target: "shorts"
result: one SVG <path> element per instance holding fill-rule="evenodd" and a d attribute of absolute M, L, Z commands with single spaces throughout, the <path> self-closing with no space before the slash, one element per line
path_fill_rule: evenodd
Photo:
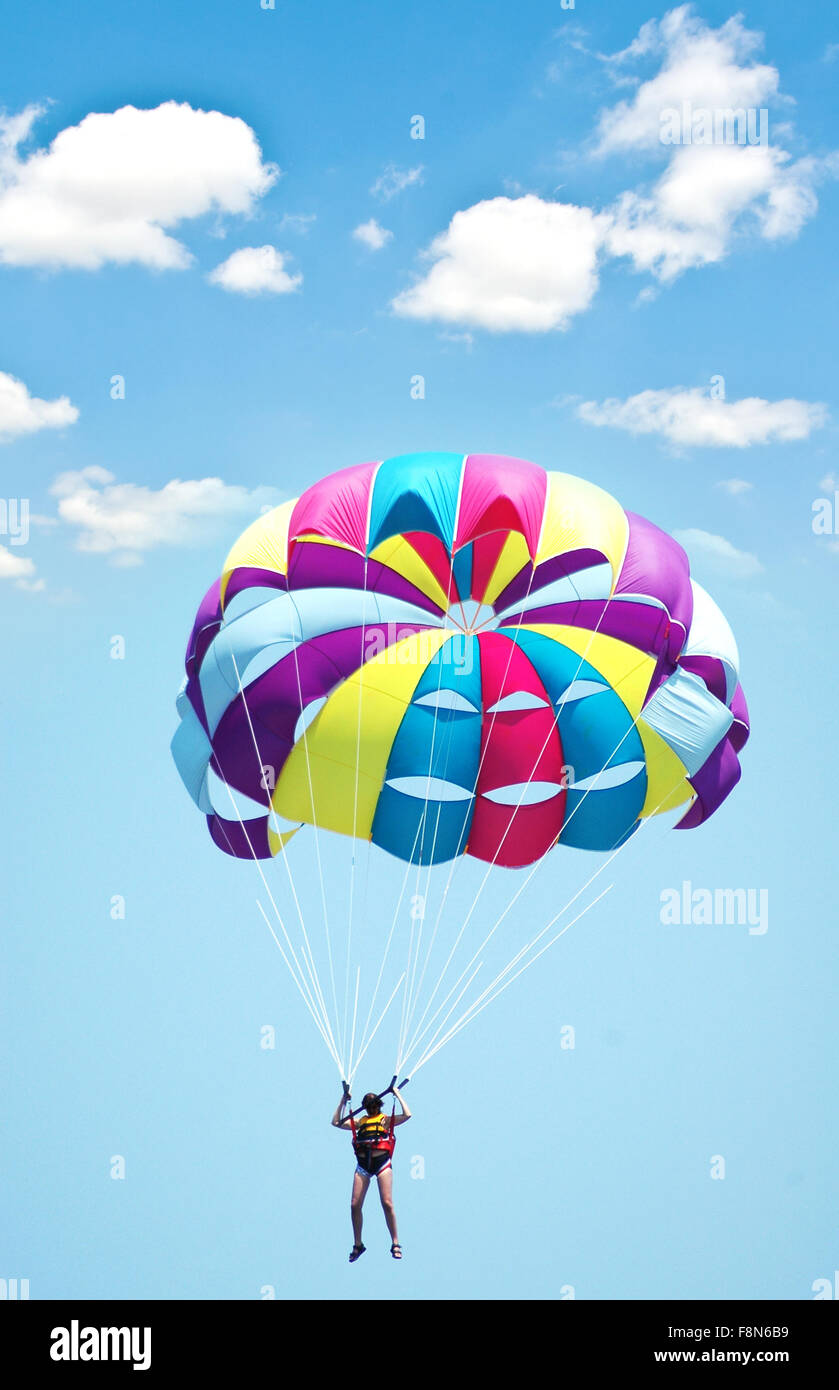
<path fill-rule="evenodd" d="M 386 1151 L 374 1152 L 365 1161 L 366 1166 L 362 1166 L 362 1162 L 358 1163 L 355 1171 L 357 1175 L 368 1179 L 377 1178 L 392 1167 L 391 1154 Z"/>

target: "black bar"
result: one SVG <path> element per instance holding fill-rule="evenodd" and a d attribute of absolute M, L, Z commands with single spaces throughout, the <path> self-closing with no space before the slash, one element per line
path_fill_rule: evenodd
<path fill-rule="evenodd" d="M 380 1100 L 393 1093 L 397 1079 L 397 1075 L 394 1075 L 389 1085 L 385 1090 L 376 1093 Z M 343 1119 L 354 1118 L 364 1111 L 363 1105 L 343 1116 Z M 399 1090 L 409 1083 L 410 1078 L 406 1076 L 400 1084 Z M 344 1088 L 345 1098 L 349 1097 L 348 1087 L 346 1081 L 343 1082 Z"/>
<path fill-rule="evenodd" d="M 609 1301 L 566 1300 L 547 1290 L 544 1300 L 470 1300 L 468 1264 L 464 1266 L 463 1299 L 442 1302 L 422 1300 L 422 1324 L 429 1334 L 452 1333 L 452 1365 L 473 1372 L 492 1368 L 500 1312 L 506 1331 L 553 1355 L 560 1336 L 564 1358 L 609 1373 L 618 1386 L 630 1377 L 654 1380 L 659 1367 L 732 1364 L 754 1368 L 759 1385 L 766 1365 L 788 1371 L 794 1384 L 824 1384 L 826 1369 L 835 1362 L 837 1306 L 816 1306 L 819 1300 Z M 16 1383 L 27 1386 L 56 1374 L 60 1384 L 77 1372 L 87 1385 L 123 1372 L 131 1385 L 145 1384 L 157 1373 L 171 1385 L 174 1373 L 248 1374 L 253 1365 L 277 1356 L 277 1348 L 301 1336 L 301 1306 L 312 1308 L 313 1325 L 351 1326 L 348 1303 L 277 1298 L 268 1308 L 244 1294 L 234 1301 L 7 1301 L 0 1302 L 4 1364 L 18 1366 Z M 138 1331 L 136 1351 L 144 1354 L 141 1378 L 133 1374 L 132 1347 L 108 1351 L 96 1339 L 108 1331 Z M 440 1371 L 436 1335 L 421 1337 L 411 1351 L 412 1366 Z M 356 1274 L 360 1315 L 369 1315 L 371 1296 L 362 1264 Z M 405 1260 L 392 1296 L 402 1307 L 411 1294 L 400 1285 L 410 1266 Z M 324 1257 L 346 1265 L 346 1252 L 342 1242 Z M 91 1337 L 97 1344 L 94 1360 L 85 1359 L 79 1348 Z M 388 1256 L 385 1274 L 394 1278 Z"/>

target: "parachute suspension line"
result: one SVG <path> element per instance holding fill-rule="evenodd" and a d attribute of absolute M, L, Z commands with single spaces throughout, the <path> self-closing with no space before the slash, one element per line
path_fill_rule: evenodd
<path fill-rule="evenodd" d="M 485 996 L 493 990 L 559 919 L 571 904 L 625 847 L 630 842 L 626 840 L 613 849 L 610 856 L 568 904 L 525 946 L 517 954 L 499 974 L 487 991 L 476 999 L 461 1019 L 435 1047 L 433 1038 L 427 1046 L 419 1063 L 411 1068 L 412 1075 L 436 1052 L 501 993 L 562 936 L 615 885 L 611 884 L 534 956 L 519 969 L 514 976 L 493 993 L 484 1003 Z M 666 794 L 651 814 L 650 821 L 670 794 Z M 675 790 L 680 783 L 676 782 L 671 790 Z M 439 1036 L 440 1028 L 434 1036 Z"/>
<path fill-rule="evenodd" d="M 416 952 L 418 956 L 422 935 L 425 907 L 425 899 L 419 891 L 428 814 L 430 785 L 434 761 L 438 716 L 432 721 L 432 731 L 426 785 L 426 792 L 419 827 L 421 834 L 417 859 L 414 900 L 420 907 L 418 933 L 416 926 L 417 917 L 412 912 L 407 961 L 405 991 L 402 1002 L 401 1019 L 397 1052 L 401 1054 L 407 1023 L 410 987 L 412 978 L 411 967 L 415 933 L 417 931 Z M 438 688 L 436 692 L 438 699 L 442 688 L 443 660 L 443 645 L 439 651 Z M 453 581 L 453 567 L 451 565 L 446 599 L 448 611 L 451 600 L 451 589 Z M 433 847 L 429 867 L 429 878 L 433 859 Z M 437 812 L 439 825 L 440 806 Z"/>
<path fill-rule="evenodd" d="M 535 861 L 526 877 L 524 881 L 519 887 L 502 913 L 496 920 L 458 978 L 446 997 L 436 1011 L 429 1023 L 423 1031 L 415 1036 L 408 1051 L 413 1052 L 421 1039 L 429 1030 L 440 1013 L 465 974 L 477 958 L 481 955 L 498 928 L 512 909 L 518 899 L 525 891 L 544 861 L 547 855 L 545 855 Z M 578 804 L 574 809 L 565 824 L 564 828 L 571 824 L 574 816 L 582 805 L 590 790 L 593 790 L 597 780 L 602 774 L 606 767 L 634 727 L 639 715 L 630 727 L 626 731 L 610 754 L 604 767 L 597 775 L 591 787 L 585 791 Z M 562 910 L 563 913 L 567 909 L 602 870 L 604 863 L 588 881 L 569 901 Z M 534 763 L 534 767 L 538 764 L 548 740 L 547 739 L 543 747 Z M 619 845 L 617 849 L 613 849 L 611 857 L 615 856 L 623 846 Z M 495 862 L 495 857 L 486 873 L 488 874 Z M 418 1026 L 421 1029 L 425 1015 Z M 483 888 L 486 879 L 486 875 L 481 886 Z M 606 863 L 611 862 L 611 858 L 604 862 Z M 500 851 L 501 845 L 499 845 L 499 849 L 496 854 Z M 521 805 L 521 798 L 518 804 Z M 629 842 L 624 840 L 624 844 Z M 503 837 L 501 843 L 503 846 Z M 521 793 L 523 798 L 524 792 Z M 510 827 L 508 824 L 508 832 Z"/>
<path fill-rule="evenodd" d="M 404 1027 L 400 1036 L 396 1067 L 397 1073 L 400 1069 L 399 1057 L 404 1046 L 415 1008 L 417 996 L 415 992 L 416 977 L 420 956 L 420 947 L 426 907 L 430 894 L 430 888 L 438 830 L 442 813 L 442 804 L 437 806 L 433 838 L 424 891 L 420 896 L 421 907 L 420 924 L 420 932 L 417 939 L 411 979 L 407 991 L 407 1002 Z M 446 733 L 445 759 L 442 771 L 443 779 L 447 778 L 455 728 L 454 720 L 447 722 Z M 416 884 L 419 888 L 419 867 Z"/>
<path fill-rule="evenodd" d="M 550 730 L 537 757 L 534 761 L 528 780 L 521 794 L 517 805 L 509 818 L 508 825 L 482 880 L 477 892 L 460 928 L 444 965 L 432 991 L 418 1026 L 420 1028 L 443 982 L 455 953 L 480 900 L 489 877 L 508 835 L 516 813 L 521 805 L 524 796 L 540 760 L 549 742 L 565 704 L 567 698 L 563 696 Z M 612 598 L 611 592 L 594 628 L 591 632 L 584 652 L 580 657 L 574 678 L 566 689 L 567 692 L 585 662 L 588 653 L 605 615 Z M 483 950 L 493 932 L 488 935 L 478 950 Z M 508 661 L 507 672 L 512 658 L 512 651 L 515 644 L 511 642 L 511 649 Z M 457 986 L 458 980 L 443 1002 L 443 1007 L 453 991 Z M 529 584 L 527 594 L 522 602 L 526 603 L 530 592 Z M 523 622 L 523 614 L 517 628 L 520 630 Z M 489 743 L 489 738 L 487 738 L 485 748 Z M 409 1050 L 413 1051 L 413 1042 Z M 531 575 L 531 585 L 533 576 Z"/>
<path fill-rule="evenodd" d="M 314 1020 L 319 1025 L 315 1005 L 306 985 L 305 978 L 287 930 L 252 844 L 250 837 L 220 763 L 219 764 L 226 788 L 238 820 L 277 920 L 282 931 L 305 991 L 304 997 L 309 1005 Z M 322 1033 L 328 1048 L 341 1072 L 341 1062 L 338 1056 L 328 1019 L 324 1012 Z M 316 979 L 307 960 L 306 964 L 314 989 Z M 225 831 L 225 836 L 229 849 L 233 848 Z M 296 979 L 292 970 L 292 977 Z"/>
<path fill-rule="evenodd" d="M 304 721 L 303 732 L 303 740 L 313 824 L 315 835 L 315 848 L 328 959 L 331 989 L 336 1021 L 336 1033 L 340 1033 L 340 1012 L 338 1006 L 332 946 L 329 923 L 324 878 L 320 847 L 320 836 L 311 771 L 307 726 Z M 303 700 L 297 644 L 293 650 L 298 692 L 298 701 L 302 714 L 303 708 Z"/>
<path fill-rule="evenodd" d="M 452 1003 L 428 1046 L 430 1048 L 436 1038 L 443 1030 L 448 1020 L 454 1012 L 465 994 L 466 994 L 475 978 L 482 968 L 483 962 L 479 961 L 474 968 Z M 404 1056 L 409 1056 L 412 1049 L 408 1049 Z M 413 1075 L 413 1067 L 411 1070 Z"/>
<path fill-rule="evenodd" d="M 437 716 L 432 721 L 432 733 L 426 782 L 426 792 L 420 822 L 421 837 L 419 841 L 415 890 L 415 898 L 422 901 L 419 890 L 431 778 L 434 764 L 434 757 L 437 727 Z M 401 1054 L 407 1023 L 408 996 L 415 931 L 415 919 L 412 915 L 405 975 L 405 990 L 402 1003 L 398 1050 Z M 451 605 L 451 596 L 454 579 L 454 564 L 451 556 L 446 595 L 446 612 L 443 616 L 443 624 Z M 438 684 L 436 693 L 438 700 L 442 686 L 444 642 L 438 650 Z M 422 934 L 422 914 L 419 923 L 418 949 Z M 416 844 L 412 852 L 412 858 L 416 848 Z"/>
<path fill-rule="evenodd" d="M 446 997 L 432 1016 L 425 1028 L 415 1034 L 409 1049 L 409 1054 L 415 1052 L 422 1040 L 434 1026 L 436 1020 L 462 979 L 482 952 L 497 929 L 509 913 L 518 898 L 532 879 L 540 862 L 536 861 L 525 881 L 497 919 Z M 619 851 L 620 847 L 612 851 L 611 857 L 602 864 L 565 904 L 552 921 L 557 921 L 585 891 Z M 430 1047 L 442 1028 L 441 1024 L 426 1048 Z M 519 956 L 529 950 L 530 945 L 519 951 Z M 544 934 L 543 930 L 535 938 L 533 944 Z"/>
<path fill-rule="evenodd" d="M 422 1065 L 452 1037 L 486 1006 L 482 1002 L 485 997 L 519 962 L 530 951 L 605 869 L 631 842 L 627 839 L 612 848 L 607 858 L 563 907 L 527 945 L 520 949 L 504 969 L 500 972 L 496 979 L 473 1004 L 463 1017 L 436 1047 L 435 1041 L 443 1027 L 438 1028 L 433 1037 L 426 1046 L 421 1058 L 420 1063 L 411 1067 L 411 1074 L 415 1075 L 419 1065 Z M 513 978 L 517 978 L 531 964 L 563 935 L 567 930 L 596 904 L 615 885 L 611 884 L 602 892 L 537 954 L 521 968 Z M 682 779 L 680 777 L 665 794 L 650 814 L 645 823 L 652 825 L 655 816 L 679 785 Z M 491 997 L 495 999 L 512 980 L 510 980 Z M 508 913 L 515 899 L 506 908 L 499 921 Z M 528 882 L 542 860 L 536 863 L 528 878 Z M 670 827 L 665 827 L 663 834 L 669 833 Z M 415 1044 L 412 1044 L 411 1051 L 415 1050 Z M 422 1038 L 415 1039 L 417 1044 Z M 493 999 L 487 999 L 488 1004 Z M 433 1025 L 433 1018 L 429 1028 Z M 471 1010 L 475 1010 L 474 1016 Z"/>
<path fill-rule="evenodd" d="M 362 1051 L 366 1051 L 365 1040 L 375 1005 L 394 933 L 399 912 L 413 861 L 413 856 L 419 837 L 421 826 L 421 821 L 416 830 L 410 858 L 407 862 L 400 893 L 394 911 L 390 927 L 379 968 L 375 986 L 359 1045 Z"/>
<path fill-rule="evenodd" d="M 306 983 L 305 977 L 297 961 L 289 938 L 286 932 L 286 937 L 299 977 L 280 946 L 282 953 L 293 979 L 326 1043 L 328 1049 L 332 1052 L 332 1046 L 325 1032 L 321 1020 L 317 1015 L 315 1002 Z M 235 849 L 223 825 L 219 827 L 232 856 Z M 253 849 L 246 828 L 242 822 L 243 833 L 253 853 Z M 285 933 L 284 925 L 278 911 L 275 907 L 280 924 Z M 257 899 L 257 905 L 262 908 Z"/>
<path fill-rule="evenodd" d="M 373 856 L 372 838 L 366 837 L 364 844 L 365 857 L 364 884 L 361 915 L 362 922 L 369 921 L 368 912 L 369 886 L 371 860 Z M 365 1026 L 366 1028 L 372 1009 L 372 1000 Z M 381 968 L 383 971 L 386 958 L 386 952 L 383 956 Z"/>
<path fill-rule="evenodd" d="M 306 928 L 306 922 L 303 915 L 291 866 L 289 856 L 276 813 L 268 788 L 264 788 L 269 814 L 274 822 L 274 832 L 278 838 L 282 856 L 282 860 L 289 882 L 289 886 L 297 913 L 304 944 L 304 959 L 307 959 L 307 965 L 313 980 L 313 986 L 317 992 L 318 997 L 324 1017 L 328 1017 L 326 1010 L 326 1003 L 319 978 L 313 952 Z M 236 679 L 239 685 L 239 693 L 242 698 L 242 705 L 247 718 L 247 725 L 250 731 L 250 738 L 257 756 L 257 762 L 264 774 L 265 765 L 251 717 L 246 695 L 239 672 L 239 667 L 236 658 L 235 653 L 231 652 L 233 663 L 233 668 L 236 672 Z"/>
<path fill-rule="evenodd" d="M 319 981 L 317 965 L 315 963 L 313 952 L 306 928 L 306 921 L 303 916 L 303 910 L 300 905 L 300 900 L 297 896 L 297 890 L 290 865 L 288 852 L 279 827 L 279 822 L 276 818 L 276 811 L 271 800 L 271 793 L 266 786 L 264 789 L 269 813 L 274 821 L 274 832 L 278 838 L 281 849 L 283 862 L 289 882 L 289 887 L 292 892 L 292 897 L 297 910 L 297 917 L 300 923 L 300 929 L 303 934 L 303 959 L 306 960 L 306 965 L 322 1014 L 326 1023 L 329 1027 L 329 1036 L 332 1036 L 332 1028 L 329 1022 L 329 1014 L 320 981 Z M 257 758 L 258 765 L 263 773 L 263 782 L 265 766 L 257 740 L 256 728 L 253 727 L 253 721 L 250 716 L 250 711 L 239 671 L 239 667 L 236 658 L 235 652 L 231 652 L 233 663 L 233 668 L 236 672 L 236 679 L 239 685 L 239 693 L 247 720 L 247 725 Z M 251 853 L 255 861 L 257 857 L 253 852 L 253 847 L 250 843 L 250 837 L 244 829 L 244 823 L 232 795 L 231 789 L 225 776 L 225 784 L 237 815 L 239 816 L 239 823 L 246 836 Z M 338 1028 L 338 1016 L 335 1021 Z"/>
<path fill-rule="evenodd" d="M 305 977 L 301 968 L 281 915 L 268 885 L 258 857 L 255 852 L 250 835 L 232 793 L 223 769 L 216 753 L 216 758 L 234 811 L 256 867 L 272 905 L 276 917 L 286 938 L 288 946 L 300 975 L 301 979 L 305 985 Z M 303 959 L 310 977 L 314 998 L 318 999 L 316 971 L 304 952 Z M 222 832 L 231 852 L 234 852 L 230 839 L 222 825 Z M 324 1014 L 324 1022 L 328 1022 Z"/>
<path fill-rule="evenodd" d="M 416 926 L 416 917 L 412 907 L 421 901 L 417 891 L 419 884 L 419 867 L 415 883 L 414 903 L 412 906 L 407 961 L 404 973 L 405 987 L 402 1000 L 399 1032 L 398 1037 L 397 1053 L 401 1054 L 403 1039 L 406 1027 L 407 1001 Z M 424 831 L 427 802 L 427 797 L 418 828 Z M 421 842 L 419 852 L 421 858 L 422 848 Z"/>
<path fill-rule="evenodd" d="M 479 956 L 492 936 L 512 909 L 517 899 L 524 891 L 534 876 L 541 861 L 537 860 L 524 882 L 498 918 L 454 985 L 425 1028 L 413 1038 L 409 1053 L 415 1052 L 420 1043 L 433 1026 L 437 1018 L 454 990 Z M 540 939 L 553 923 L 560 919 L 612 861 L 624 846 L 620 845 L 611 851 L 609 856 L 563 906 L 546 928 L 542 929 L 528 946 L 522 948 L 507 970 Z M 439 1026 L 433 1037 L 437 1037 L 441 1030 Z M 433 1043 L 432 1039 L 427 1048 Z"/>
<path fill-rule="evenodd" d="M 508 914 L 518 899 L 526 889 L 541 865 L 545 856 L 536 860 L 534 864 L 523 883 L 519 887 L 507 907 L 491 929 L 478 949 L 477 956 L 485 947 L 497 928 Z M 622 744 L 628 736 L 634 726 L 634 720 L 632 725 L 624 734 L 610 754 L 606 765 L 596 775 L 592 783 L 592 786 L 585 791 L 581 799 L 568 818 L 563 827 L 564 830 L 572 823 L 574 816 L 579 810 L 590 791 L 594 790 L 597 781 L 602 774 L 611 759 L 619 749 Z M 509 830 L 509 826 L 496 852 L 496 856 L 500 849 Z M 490 870 L 494 865 L 495 861 L 495 856 L 490 866 Z M 539 759 L 544 751 L 544 746 L 539 755 Z M 525 791 L 530 780 L 529 778 L 525 785 Z M 521 805 L 521 798 L 518 804 Z M 526 793 L 522 792 L 522 797 Z M 538 757 L 536 761 L 538 764 Z"/>
<path fill-rule="evenodd" d="M 405 977 L 403 972 L 392 992 L 383 1011 L 363 1049 L 362 1049 L 348 1078 L 349 1082 L 351 1083 L 366 1052 L 373 1040 L 389 1009 L 392 1002 L 401 986 Z"/>
<path fill-rule="evenodd" d="M 361 918 L 363 922 L 369 921 L 368 912 L 370 868 L 373 851 L 372 838 L 366 837 L 364 843 L 365 858 L 364 881 Z"/>
<path fill-rule="evenodd" d="M 345 1050 L 344 1055 L 348 1058 L 348 1064 L 351 1060 L 355 1043 L 355 1036 L 358 1008 L 361 968 L 357 967 L 355 992 L 349 1050 Z"/>
<path fill-rule="evenodd" d="M 498 989 L 487 997 L 480 996 L 465 1014 L 433 1048 L 422 1056 L 416 1066 L 412 1068 L 412 1076 L 458 1033 L 472 1021 L 545 952 L 578 921 L 590 911 L 613 888 L 611 883 L 594 899 L 533 957 L 528 961 L 508 980 Z M 501 978 L 499 975 L 493 983 L 497 984 Z"/>
<path fill-rule="evenodd" d="M 406 1028 L 406 1034 L 412 1023 L 421 993 L 445 905 L 456 869 L 460 861 L 463 838 L 469 823 L 466 819 L 459 835 L 446 884 L 437 913 L 418 988 L 414 996 Z M 492 713 L 489 731 L 481 750 L 473 787 L 473 801 L 477 795 L 477 789 L 481 772 L 498 712 Z M 535 563 L 531 560 L 530 573 L 526 591 L 522 602 L 525 606 L 529 599 L 536 569 Z M 501 687 L 503 689 L 506 683 L 515 647 L 511 642 Z M 523 606 L 516 631 L 520 631 L 524 618 Z M 431 867 L 430 863 L 428 874 L 427 890 L 430 883 Z M 432 864 L 434 847 L 436 846 L 436 826 L 435 839 L 432 849 Z"/>
<path fill-rule="evenodd" d="M 399 1058 L 404 1048 L 421 989 L 425 971 L 425 965 L 418 986 L 416 980 L 420 957 L 420 949 L 427 905 L 430 898 L 431 878 L 434 865 L 437 838 L 442 812 L 442 804 L 437 807 L 432 845 L 424 889 L 420 896 L 422 911 L 420 922 L 420 932 L 417 939 L 410 988 L 408 993 L 404 1027 L 400 1038 L 397 1058 L 396 1071 L 400 1070 Z M 447 739 L 443 769 L 443 779 L 447 779 L 449 764 L 454 738 L 455 724 L 450 720 L 447 727 Z M 426 955 L 425 964 L 427 964 L 428 954 L 434 945 L 434 931 Z M 435 933 L 439 920 L 439 912 L 435 920 Z M 458 844 L 463 836 L 461 831 Z"/>
<path fill-rule="evenodd" d="M 348 1052 L 346 1045 L 346 1034 L 348 1014 L 350 965 L 351 958 L 357 840 L 358 789 L 359 781 L 361 719 L 363 692 L 365 673 L 365 662 L 364 657 L 366 634 L 368 559 L 365 548 L 364 563 L 364 576 L 359 668 L 355 777 L 353 811 L 353 826 L 351 846 L 351 862 L 345 976 L 343 1050 L 348 1059 L 352 1056 L 352 1041 Z M 358 979 L 356 989 L 356 1010 L 358 995 Z"/>
<path fill-rule="evenodd" d="M 339 1075 L 343 1078 L 343 1069 L 336 1053 L 320 1021 L 308 1001 L 294 973 L 270 921 L 265 912 L 261 903 L 257 899 L 257 906 L 283 958 L 291 973 L 295 984 L 309 1010 L 311 1016 L 319 1032 L 339 1071 Z"/>

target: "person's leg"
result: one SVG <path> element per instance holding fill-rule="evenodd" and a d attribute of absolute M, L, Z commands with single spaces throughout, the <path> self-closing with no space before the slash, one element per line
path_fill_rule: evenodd
<path fill-rule="evenodd" d="M 359 1247 L 362 1243 L 361 1237 L 363 1217 L 362 1212 L 363 1203 L 369 1186 L 370 1179 L 356 1172 L 354 1175 L 351 1200 L 351 1215 L 354 1245 Z"/>
<path fill-rule="evenodd" d="M 393 1175 L 392 1167 L 380 1173 L 378 1180 L 379 1195 L 389 1233 L 393 1244 L 398 1246 L 398 1237 L 396 1220 L 392 1197 Z"/>

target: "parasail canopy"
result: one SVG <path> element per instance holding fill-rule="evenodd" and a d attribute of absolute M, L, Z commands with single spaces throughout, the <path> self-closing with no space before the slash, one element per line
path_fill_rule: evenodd
<path fill-rule="evenodd" d="M 180 774 L 219 848 L 236 858 L 260 861 L 285 853 L 291 838 L 308 827 L 367 842 L 408 865 L 431 868 L 467 856 L 495 867 L 524 868 L 565 847 L 613 854 L 652 816 L 679 808 L 678 828 L 695 828 L 716 811 L 738 780 L 749 723 L 733 633 L 716 603 L 691 577 L 688 556 L 673 538 L 586 480 L 510 457 L 425 452 L 357 465 L 331 474 L 294 499 L 260 516 L 239 538 L 199 607 L 189 642 L 172 751 Z"/>

